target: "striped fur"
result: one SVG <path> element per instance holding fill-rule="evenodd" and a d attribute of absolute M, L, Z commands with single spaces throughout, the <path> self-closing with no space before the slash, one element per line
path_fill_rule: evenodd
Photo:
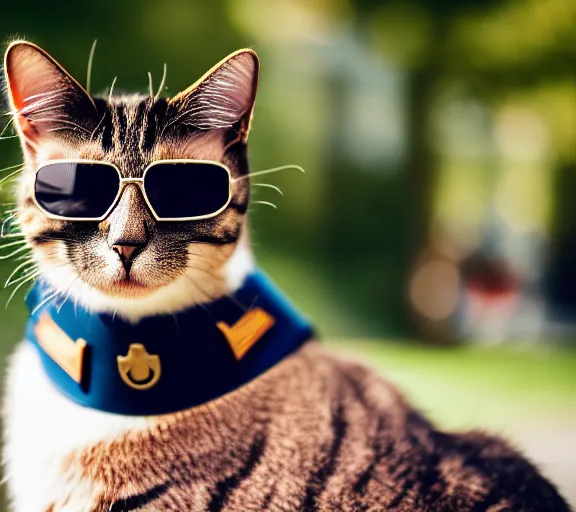
<path fill-rule="evenodd" d="M 569 511 L 554 487 L 540 476 L 535 468 L 501 440 L 478 432 L 449 435 L 436 429 L 404 400 L 394 387 L 361 366 L 334 358 L 314 341 L 258 379 L 240 389 L 206 405 L 168 416 L 129 419 L 87 410 L 81 411 L 62 397 L 49 398 L 54 414 L 47 414 L 36 405 L 38 423 L 24 426 L 24 432 L 12 433 L 13 441 L 21 435 L 31 461 L 16 461 L 28 471 L 20 475 L 22 493 L 14 497 L 16 511 L 214 511 L 454 511 Z M 20 353 L 14 369 L 40 370 L 34 353 Z M 41 373 L 34 377 L 24 404 L 49 396 L 45 390 L 39 393 L 37 387 L 45 378 Z M 20 420 L 22 404 L 8 403 L 16 421 Z M 30 432 L 41 433 L 43 438 L 36 442 L 29 437 Z"/>
<path fill-rule="evenodd" d="M 394 387 L 365 368 L 334 357 L 313 341 L 251 383 L 210 403 L 180 413 L 154 417 L 123 417 L 80 407 L 59 394 L 50 384 L 31 345 L 22 343 L 11 361 L 5 404 L 5 446 L 6 476 L 15 512 L 248 511 L 565 511 L 569 509 L 552 485 L 543 478 L 533 466 L 501 440 L 478 432 L 451 434 L 440 432 L 406 402 Z M 241 51 L 217 66 L 191 88 L 170 101 L 134 95 L 105 99 L 91 98 L 43 51 L 21 42 L 20 56 L 7 59 L 9 90 L 27 165 L 20 180 L 18 220 L 39 269 L 55 290 L 94 310 L 111 311 L 132 319 L 148 314 L 172 312 L 234 291 L 253 266 L 244 219 L 249 198 L 248 179 L 235 183 L 233 203 L 215 219 L 189 223 L 155 223 L 137 191 L 126 192 L 109 218 L 100 223 L 73 223 L 47 220 L 30 200 L 33 170 L 40 163 L 57 157 L 87 158 L 114 162 L 125 176 L 137 177 L 153 159 L 192 158 L 219 160 L 229 166 L 235 178 L 248 174 L 246 143 L 257 80 L 248 72 L 255 55 Z M 108 242 L 111 232 L 130 230 L 133 223 L 142 223 L 151 239 L 133 263 L 133 271 L 143 287 L 139 290 L 116 289 L 114 279 L 121 267 Z M 48 89 L 40 97 L 26 79 L 41 74 Z"/>

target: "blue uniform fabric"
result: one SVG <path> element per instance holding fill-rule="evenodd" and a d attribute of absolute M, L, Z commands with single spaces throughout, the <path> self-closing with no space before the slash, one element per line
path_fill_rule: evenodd
<path fill-rule="evenodd" d="M 43 281 L 38 281 L 25 300 L 31 313 L 27 324 L 26 337 L 38 349 L 44 369 L 56 388 L 72 400 L 84 406 L 108 412 L 129 415 L 157 415 L 179 411 L 208 402 L 234 390 L 265 372 L 301 346 L 314 335 L 310 325 L 288 301 L 262 271 L 256 271 L 247 277 L 241 288 L 230 297 L 224 297 L 211 303 L 196 306 L 176 314 L 147 317 L 135 324 L 111 315 L 90 312 L 69 300 L 52 300 L 40 305 L 50 292 L 48 287 Z M 87 342 L 81 383 L 77 383 L 41 348 L 34 334 L 34 326 L 40 317 L 46 312 L 72 340 L 83 339 Z M 220 321 L 232 326 L 251 308 L 260 307 L 275 319 L 275 323 L 249 350 L 240 361 L 236 359 L 225 336 L 215 325 Z M 133 389 L 122 380 L 118 369 L 117 356 L 125 356 L 132 343 L 142 344 L 150 355 L 158 355 L 161 362 L 161 375 L 155 386 L 145 390 Z"/>

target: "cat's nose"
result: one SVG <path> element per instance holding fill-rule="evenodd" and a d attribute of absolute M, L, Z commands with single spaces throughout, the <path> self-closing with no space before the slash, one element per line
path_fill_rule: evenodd
<path fill-rule="evenodd" d="M 129 272 L 133 259 L 144 246 L 146 244 L 130 245 L 117 244 L 112 246 L 112 248 L 118 255 L 126 271 Z"/>
<path fill-rule="evenodd" d="M 147 223 L 147 213 L 146 206 L 138 191 L 137 186 L 127 186 L 119 202 L 109 216 L 107 220 L 109 225 L 108 238 L 108 246 L 117 253 L 127 273 L 129 272 L 134 258 L 145 248 L 149 241 L 149 233 Z"/>

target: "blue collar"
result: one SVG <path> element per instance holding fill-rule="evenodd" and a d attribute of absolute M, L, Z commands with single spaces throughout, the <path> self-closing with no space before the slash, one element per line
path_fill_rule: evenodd
<path fill-rule="evenodd" d="M 57 389 L 79 404 L 104 411 L 129 415 L 155 415 L 179 411 L 208 402 L 233 390 L 262 374 L 298 348 L 313 335 L 311 327 L 287 301 L 264 274 L 259 271 L 248 276 L 241 288 L 231 296 L 172 315 L 147 317 L 134 324 L 106 314 L 96 314 L 74 305 L 71 300 L 42 302 L 49 294 L 47 285 L 40 280 L 27 297 L 27 305 L 31 312 L 26 329 L 27 337 L 38 349 L 44 369 Z"/>

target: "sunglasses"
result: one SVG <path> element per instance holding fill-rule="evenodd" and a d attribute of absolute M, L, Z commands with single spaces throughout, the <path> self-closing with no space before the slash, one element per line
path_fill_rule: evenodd
<path fill-rule="evenodd" d="M 106 162 L 85 160 L 54 160 L 37 168 L 34 189 L 34 199 L 36 204 L 49 218 L 76 221 L 102 221 L 107 217 L 119 200 L 125 187 L 130 184 L 138 185 L 150 210 L 157 221 L 183 221 L 204 219 L 218 215 L 229 205 L 232 195 L 232 179 L 229 169 L 221 163 L 204 160 L 160 160 L 152 163 L 145 169 L 142 178 L 123 178 L 115 165 Z"/>

